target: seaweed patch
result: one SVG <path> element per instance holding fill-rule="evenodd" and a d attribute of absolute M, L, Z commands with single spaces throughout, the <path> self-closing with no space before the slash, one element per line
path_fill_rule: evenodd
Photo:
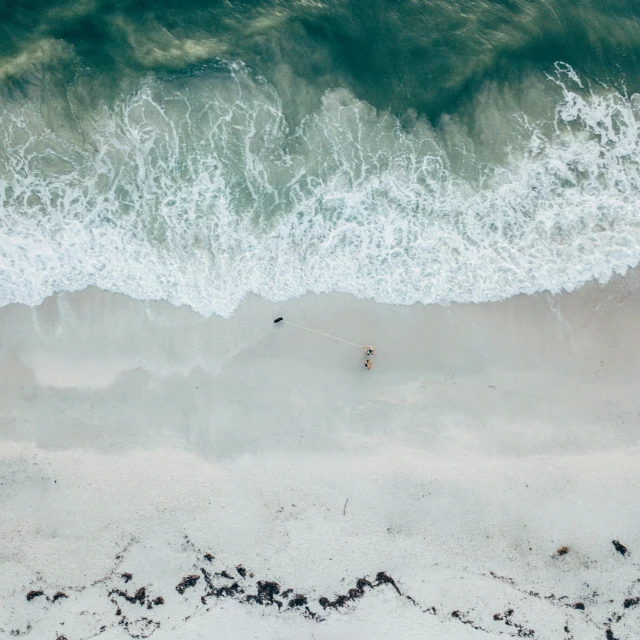
<path fill-rule="evenodd" d="M 95 635 L 99 634 L 110 628 L 118 628 L 134 639 L 151 637 L 162 625 L 168 633 L 179 632 L 179 625 L 195 615 L 206 615 L 216 599 L 232 599 L 245 606 L 260 607 L 270 611 L 272 615 L 299 616 L 317 623 L 325 622 L 327 616 L 340 609 L 353 610 L 360 599 L 377 590 L 385 590 L 399 597 L 424 614 L 435 616 L 442 622 L 459 623 L 487 633 L 494 633 L 513 638 L 534 638 L 536 632 L 520 621 L 513 606 L 492 614 L 477 607 L 466 609 L 461 602 L 454 602 L 448 613 L 437 610 L 435 606 L 426 606 L 404 591 L 395 577 L 383 570 L 369 576 L 365 575 L 352 581 L 350 586 L 333 593 L 321 595 L 297 585 L 283 585 L 281 581 L 235 562 L 226 567 L 211 554 L 203 554 L 186 538 L 185 549 L 193 553 L 195 561 L 189 572 L 184 573 L 173 589 L 159 596 L 152 584 L 133 587 L 134 579 L 131 573 L 121 571 L 122 554 L 108 576 L 91 584 L 90 587 L 101 589 L 106 585 L 106 594 L 113 606 L 111 622 L 88 611 L 83 612 L 96 616 Z M 513 578 L 490 571 L 486 577 L 500 582 L 524 596 L 561 608 L 569 615 L 579 615 L 581 621 L 606 635 L 606 640 L 617 640 L 611 627 L 640 605 L 640 597 L 633 596 L 636 581 L 628 587 L 626 599 L 616 601 L 625 608 L 616 613 L 609 608 L 609 615 L 598 622 L 578 613 L 586 610 L 589 604 L 598 602 L 600 595 L 593 587 L 584 602 L 568 595 L 540 594 L 538 590 L 519 586 Z M 46 585 L 26 593 L 26 599 L 30 602 L 39 598 L 48 610 L 55 602 L 58 616 L 68 597 L 64 591 L 55 591 L 55 595 L 48 598 Z M 570 640 L 569 619 L 557 630 Z M 18 636 L 28 633 L 28 628 L 11 630 L 11 635 Z M 83 587 L 74 587 L 77 594 L 82 593 Z M 183 612 L 176 618 L 176 606 Z M 615 600 L 609 599 L 610 608 Z"/>
<path fill-rule="evenodd" d="M 194 586 L 201 577 L 197 575 L 189 575 L 185 576 L 175 588 L 177 592 L 183 595 L 187 589 Z"/>

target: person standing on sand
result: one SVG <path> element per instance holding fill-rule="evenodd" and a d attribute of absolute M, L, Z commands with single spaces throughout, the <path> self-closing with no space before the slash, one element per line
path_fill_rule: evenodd
<path fill-rule="evenodd" d="M 367 358 L 365 361 L 365 368 L 369 370 L 372 369 L 373 365 L 373 361 L 372 360 L 369 356 L 375 355 L 375 350 L 373 346 L 369 345 L 365 345 L 362 347 L 365 351 L 365 355 L 366 353 Z"/>

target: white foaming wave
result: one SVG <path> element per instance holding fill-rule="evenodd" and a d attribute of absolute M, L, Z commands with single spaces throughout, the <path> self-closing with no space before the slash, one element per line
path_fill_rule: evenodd
<path fill-rule="evenodd" d="M 319 108 L 291 132 L 274 88 L 239 65 L 229 65 L 223 73 L 168 82 L 150 80 L 123 103 L 83 123 L 87 145 L 46 127 L 34 103 L 6 103 L 0 112 L 0 303 L 37 304 L 55 291 L 78 290 L 91 285 L 143 299 L 165 299 L 206 314 L 230 315 L 248 292 L 276 301 L 310 292 L 345 292 L 390 303 L 480 302 L 544 290 L 571 290 L 594 278 L 604 281 L 640 262 L 639 102 L 612 90 L 585 91 L 570 68 L 560 65 L 549 84 L 558 86 L 556 115 L 552 122 L 535 122 L 520 114 L 503 120 L 517 131 L 518 145 L 509 151 L 507 161 L 492 164 L 472 159 L 464 171 L 455 168 L 441 132 L 420 121 L 407 133 L 392 116 L 380 114 L 342 89 L 326 93 Z"/>

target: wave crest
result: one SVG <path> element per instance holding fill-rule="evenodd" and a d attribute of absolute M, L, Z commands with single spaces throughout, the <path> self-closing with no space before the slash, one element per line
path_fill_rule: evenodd
<path fill-rule="evenodd" d="M 291 131 L 278 95 L 272 86 L 235 63 L 195 77 L 149 80 L 120 104 L 77 121 L 83 135 L 69 127 L 47 128 L 35 101 L 10 101 L 0 107 L 0 303 L 36 304 L 55 291 L 81 289 L 90 285 L 144 299 L 165 299 L 206 314 L 230 315 L 248 292 L 276 301 L 310 292 L 344 292 L 389 303 L 480 302 L 544 290 L 570 290 L 593 278 L 603 281 L 640 263 L 639 100 L 611 89 L 585 90 L 571 68 L 561 64 L 544 86 L 541 101 L 553 102 L 550 118 L 514 109 L 489 89 L 470 120 L 445 119 L 435 131 L 425 120 L 415 119 L 410 130 L 341 89 L 326 92 L 320 106 Z"/>

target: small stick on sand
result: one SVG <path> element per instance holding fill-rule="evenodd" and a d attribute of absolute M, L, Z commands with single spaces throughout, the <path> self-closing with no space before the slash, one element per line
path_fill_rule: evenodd
<path fill-rule="evenodd" d="M 346 515 L 346 509 L 348 501 L 348 498 L 347 498 L 344 505 L 343 512 L 343 516 Z"/>

